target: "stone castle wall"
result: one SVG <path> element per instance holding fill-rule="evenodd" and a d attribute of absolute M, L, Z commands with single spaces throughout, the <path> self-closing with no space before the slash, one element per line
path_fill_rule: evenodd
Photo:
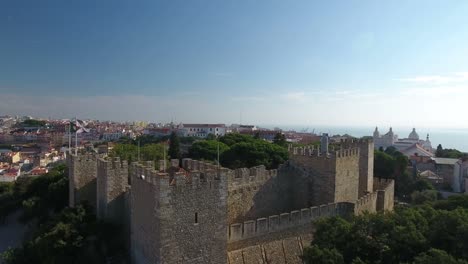
<path fill-rule="evenodd" d="M 375 178 L 374 181 L 374 190 L 378 195 L 377 207 L 377 211 L 392 211 L 394 207 L 394 190 L 395 184 L 394 180 L 388 179 L 381 179 Z"/>
<path fill-rule="evenodd" d="M 275 170 L 266 170 L 264 166 L 231 170 L 205 162 L 188 159 L 183 159 L 179 168 L 179 160 L 171 160 L 164 172 L 155 170 L 154 162 L 133 163 L 129 166 L 117 159 L 97 159 L 92 156 L 70 157 L 70 201 L 88 200 L 97 205 L 97 216 L 114 220 L 120 219 L 129 226 L 132 263 L 227 263 L 256 263 L 250 261 L 256 260 L 260 263 L 269 263 L 278 257 L 288 263 L 298 263 L 298 257 L 302 251 L 302 238 L 313 233 L 312 221 L 321 217 L 337 215 L 344 216 L 393 209 L 393 181 L 373 179 L 373 149 L 368 141 L 351 141 L 341 145 L 346 148 L 323 155 L 311 147 L 290 149 L 290 160 Z M 131 188 L 127 181 L 129 173 Z M 163 161 L 158 168 L 163 168 Z"/>
<path fill-rule="evenodd" d="M 101 158 L 97 160 L 97 206 L 96 208 L 98 217 L 102 219 L 106 219 L 119 224 L 123 224 L 127 221 L 124 221 L 125 217 L 128 213 L 125 208 L 127 188 L 129 187 L 128 180 L 128 163 L 117 158 L 111 159 Z"/>
<path fill-rule="evenodd" d="M 359 163 L 360 155 L 359 148 L 353 148 L 337 152 L 336 165 L 335 187 L 334 200 L 333 202 L 353 202 L 358 199 L 359 189 L 360 174 L 359 167 Z"/>
<path fill-rule="evenodd" d="M 302 184 L 296 184 L 295 188 L 301 188 L 298 192 L 302 199 L 309 199 L 309 204 L 316 205 L 349 201 L 350 202 L 357 200 L 358 196 L 359 176 L 359 149 L 355 148 L 342 150 L 327 154 L 323 154 L 308 148 L 294 148 L 290 153 L 290 159 L 288 165 L 293 167 L 302 172 Z M 296 203 L 299 201 L 296 196 Z"/>
<path fill-rule="evenodd" d="M 280 214 L 243 222 L 243 223 L 230 224 L 228 232 L 228 246 L 229 250 L 233 250 L 266 242 L 296 235 L 303 235 L 312 232 L 312 222 L 318 218 L 334 216 L 338 216 L 347 217 L 354 214 L 354 204 L 350 203 L 336 203 L 312 207 Z"/>
<path fill-rule="evenodd" d="M 376 193 L 369 193 L 364 196 L 360 197 L 355 203 L 355 214 L 358 215 L 362 214 L 365 212 L 373 213 L 377 211 L 377 204 L 378 194 Z"/>
<path fill-rule="evenodd" d="M 96 207 L 96 191 L 97 165 L 96 156 L 92 154 L 80 155 L 75 155 L 71 154 L 68 156 L 69 176 L 69 206 L 73 207 L 77 204 L 82 201 L 88 201 L 92 206 Z"/>
<path fill-rule="evenodd" d="M 227 177 L 228 195 L 227 203 L 228 211 L 228 224 L 239 221 L 243 221 L 258 218 L 265 215 L 269 215 L 283 212 L 291 207 L 290 200 L 287 196 L 291 184 L 287 178 L 283 177 L 278 177 L 278 170 L 266 170 L 265 166 L 258 166 L 250 168 L 242 168 L 234 170 L 226 170 Z M 188 159 L 183 159 L 182 163 L 184 168 L 188 170 L 198 170 L 203 172 L 209 170 L 215 170 L 219 169 L 216 165 L 205 162 Z"/>
<path fill-rule="evenodd" d="M 206 164 L 195 163 L 183 161 L 186 170 L 182 170 L 172 173 L 166 173 L 158 172 L 151 168 L 133 164 L 132 180 L 133 184 L 131 189 L 132 217 L 131 226 L 133 263 L 225 263 L 227 259 L 227 236 L 226 232 L 227 220 L 227 177 L 228 169 L 214 170 L 209 167 L 200 168 Z M 147 206 L 146 200 L 155 200 L 154 204 Z"/>
<path fill-rule="evenodd" d="M 310 233 L 297 236 L 289 237 L 265 243 L 247 247 L 241 249 L 228 252 L 228 264 L 240 264 L 263 263 L 278 263 L 299 264 L 303 264 L 301 258 L 304 247 L 309 246 L 312 239 L 312 234 Z"/>
<path fill-rule="evenodd" d="M 131 255 L 132 263 L 160 263 L 160 250 L 161 246 L 160 241 L 160 227 L 156 212 L 157 205 L 159 197 L 157 194 L 157 186 L 150 181 L 151 178 L 146 178 L 146 174 L 150 173 L 151 168 L 146 168 L 132 164 L 131 184 L 130 195 L 130 227 Z"/>
<path fill-rule="evenodd" d="M 342 147 L 347 148 L 357 147 L 360 151 L 359 164 L 359 197 L 365 196 L 368 192 L 369 193 L 373 192 L 373 180 L 374 158 L 374 143 L 372 140 L 362 139 L 357 140 L 355 139 L 348 139 L 341 142 Z"/>
<path fill-rule="evenodd" d="M 281 212 L 290 207 L 289 200 L 286 196 L 288 193 L 288 184 L 283 178 L 279 177 L 277 170 L 266 170 L 264 166 L 259 166 L 249 169 L 245 168 L 229 171 L 228 178 L 228 223 L 233 223 L 237 221 L 243 221 Z"/>

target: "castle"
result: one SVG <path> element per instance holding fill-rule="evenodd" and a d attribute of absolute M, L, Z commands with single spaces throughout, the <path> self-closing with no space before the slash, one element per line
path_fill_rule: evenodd
<path fill-rule="evenodd" d="M 336 151 L 328 151 L 328 137 L 324 136 L 320 148 L 306 147 L 289 147 L 290 159 L 276 170 L 266 170 L 264 166 L 232 170 L 204 162 L 189 159 L 177 160 L 171 160 L 169 168 L 165 169 L 164 162 L 135 162 L 130 164 L 117 158 L 99 157 L 92 155 L 71 155 L 69 159 L 70 195 L 70 207 L 85 199 L 95 206 L 97 217 L 121 224 L 128 238 L 132 263 L 231 263 L 302 263 L 300 258 L 303 248 L 312 241 L 313 221 L 321 217 L 338 215 L 346 217 L 366 211 L 373 212 L 393 209 L 394 181 L 373 179 L 374 143 L 367 140 L 343 141 Z"/>

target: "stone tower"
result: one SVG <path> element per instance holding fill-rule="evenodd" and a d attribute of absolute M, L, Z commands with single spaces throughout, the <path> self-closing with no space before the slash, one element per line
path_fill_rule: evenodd
<path fill-rule="evenodd" d="M 155 171 L 153 166 L 147 166 L 132 164 L 131 211 L 131 245 L 132 263 L 214 263 L 226 263 L 227 257 L 227 169 L 222 169 L 218 172 L 215 166 L 201 167 L 199 161 L 185 161 L 184 169 L 172 167 L 169 173 Z"/>
<path fill-rule="evenodd" d="M 374 159 L 374 144 L 373 140 L 369 139 L 348 139 L 341 142 L 342 148 L 353 148 L 351 147 L 359 148 L 360 153 L 359 160 L 359 199 L 369 193 L 373 193 L 373 181 Z"/>
<path fill-rule="evenodd" d="M 82 201 L 88 201 L 92 206 L 96 207 L 96 189 L 97 167 L 97 163 L 95 154 L 76 155 L 70 154 L 67 159 L 69 170 L 69 206 L 73 207 Z"/>
<path fill-rule="evenodd" d="M 126 161 L 121 162 L 119 158 L 110 159 L 108 158 L 101 158 L 97 160 L 97 205 L 96 209 L 98 218 L 105 219 L 118 224 L 123 224 L 127 213 L 126 206 L 126 197 L 129 190 L 128 177 L 128 166 Z"/>
<path fill-rule="evenodd" d="M 290 158 L 289 165 L 297 169 L 302 172 L 303 178 L 307 181 L 295 187 L 299 193 L 307 193 L 309 194 L 302 197 L 308 197 L 310 205 L 316 205 L 340 202 L 352 202 L 358 199 L 359 187 L 359 161 L 360 153 L 359 148 L 353 147 L 332 152 L 327 154 L 309 147 L 293 148 L 290 154 Z M 308 190 L 299 190 L 306 188 Z"/>
<path fill-rule="evenodd" d="M 357 144 L 360 150 L 359 167 L 359 197 L 361 197 L 368 193 L 373 193 L 373 182 L 374 160 L 374 142 L 371 140 L 358 140 Z"/>

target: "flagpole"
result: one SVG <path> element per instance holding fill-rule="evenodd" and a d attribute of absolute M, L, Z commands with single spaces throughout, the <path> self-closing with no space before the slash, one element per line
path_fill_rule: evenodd
<path fill-rule="evenodd" d="M 138 160 L 140 163 L 140 140 L 138 140 Z"/>
<path fill-rule="evenodd" d="M 218 140 L 217 149 L 217 153 L 218 165 L 217 163 L 218 167 L 218 172 L 219 174 L 220 164 L 220 159 L 219 144 L 219 138 Z"/>
<path fill-rule="evenodd" d="M 75 132 L 75 155 L 77 155 L 78 149 L 78 139 L 77 135 L 78 129 L 78 125 L 77 128 Z M 77 117 L 75 117 L 75 121 L 77 124 Z"/>
<path fill-rule="evenodd" d="M 71 154 L 71 121 L 69 121 L 68 130 L 68 153 Z"/>
<path fill-rule="evenodd" d="M 166 170 L 166 145 L 164 142 L 163 147 L 163 151 L 164 149 L 163 154 L 163 172 L 167 171 Z"/>

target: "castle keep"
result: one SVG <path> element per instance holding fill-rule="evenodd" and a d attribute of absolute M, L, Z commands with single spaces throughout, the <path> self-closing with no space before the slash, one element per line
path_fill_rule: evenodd
<path fill-rule="evenodd" d="M 121 224 L 128 233 L 132 263 L 243 263 L 301 263 L 302 249 L 312 241 L 312 221 L 321 217 L 338 215 L 345 217 L 366 211 L 373 212 L 393 209 L 394 181 L 373 179 L 373 141 L 345 141 L 331 152 L 328 148 L 328 143 L 324 140 L 321 147 L 289 148 L 290 159 L 276 170 L 266 170 L 264 166 L 232 170 L 218 167 L 209 163 L 184 158 L 179 168 L 179 160 L 172 160 L 167 170 L 156 170 L 153 162 L 131 163 L 107 157 L 73 156 L 69 159 L 70 171 L 70 206 L 86 199 L 95 205 L 98 217 Z M 163 168 L 161 161 L 159 167 Z"/>

